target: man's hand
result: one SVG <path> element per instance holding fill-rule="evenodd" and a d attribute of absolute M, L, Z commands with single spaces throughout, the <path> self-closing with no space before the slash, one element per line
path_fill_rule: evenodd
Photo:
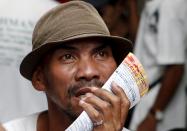
<path fill-rule="evenodd" d="M 125 121 L 127 116 L 130 105 L 130 103 L 122 88 L 121 88 L 115 84 L 113 84 L 112 87 L 112 91 L 114 94 L 106 90 L 100 88 L 92 87 L 91 88 L 91 93 L 87 93 L 85 97 L 80 101 L 80 106 L 86 111 L 93 123 L 97 123 L 93 128 L 94 131 L 118 131 L 122 130 Z"/>

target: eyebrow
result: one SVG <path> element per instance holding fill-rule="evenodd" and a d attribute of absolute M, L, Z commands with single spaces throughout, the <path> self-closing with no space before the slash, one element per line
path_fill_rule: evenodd
<path fill-rule="evenodd" d="M 73 50 L 77 50 L 77 48 L 70 45 L 62 45 L 58 48 L 60 49 Z"/>
<path fill-rule="evenodd" d="M 60 49 L 71 50 L 79 50 L 77 48 L 72 45 L 62 45 L 58 48 Z M 107 47 L 108 47 L 110 46 L 104 43 L 100 43 L 102 44 L 99 44 L 99 46 L 94 48 L 94 49 L 91 51 L 96 52 L 103 49 Z"/>
<path fill-rule="evenodd" d="M 110 46 L 106 44 L 101 44 L 101 45 L 93 49 L 93 52 L 96 52 L 104 49 Z"/>

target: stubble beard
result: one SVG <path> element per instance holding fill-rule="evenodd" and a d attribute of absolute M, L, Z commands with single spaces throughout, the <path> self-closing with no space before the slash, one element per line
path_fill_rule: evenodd
<path fill-rule="evenodd" d="M 68 86 L 68 97 L 70 101 L 71 99 L 71 98 L 75 97 L 76 94 L 75 94 L 77 90 L 78 90 L 84 87 L 89 87 L 87 88 L 96 87 L 101 88 L 104 84 L 105 83 L 99 80 L 94 79 L 90 81 L 82 80 L 80 81 L 75 83 Z M 68 102 L 67 110 L 64 110 L 71 118 L 75 120 L 80 114 L 83 110 L 77 105 L 79 107 L 76 107 L 76 109 L 79 109 L 75 111 L 75 106 L 74 108 L 71 102 L 69 104 Z"/>
<path fill-rule="evenodd" d="M 47 90 L 47 95 L 51 100 L 55 104 L 56 104 L 60 111 L 60 112 L 64 113 L 73 121 L 78 117 L 83 110 L 82 109 L 79 105 L 75 105 L 79 103 L 74 103 L 71 101 L 74 96 L 75 98 L 75 95 L 76 91 L 84 87 L 96 87 L 101 88 L 104 84 L 105 83 L 99 80 L 95 79 L 94 79 L 90 81 L 82 80 L 75 83 L 71 84 L 67 87 L 68 91 L 67 89 L 67 96 L 64 98 L 67 98 L 68 103 L 65 105 L 64 106 L 60 99 L 60 98 L 57 93 L 52 90 L 54 84 L 52 82 L 50 78 L 50 82 L 48 79 L 47 82 L 48 86 L 49 84 L 49 88 Z"/>

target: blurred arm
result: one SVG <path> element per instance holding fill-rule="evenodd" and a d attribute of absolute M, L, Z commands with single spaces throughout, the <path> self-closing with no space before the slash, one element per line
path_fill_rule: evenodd
<path fill-rule="evenodd" d="M 184 71 L 184 65 L 171 65 L 167 66 L 167 67 L 163 76 L 163 81 L 162 79 L 161 87 L 155 102 L 152 108 L 154 109 L 152 110 L 157 110 L 157 109 L 161 111 L 162 111 L 166 108 L 168 104 L 171 100 L 173 96 L 175 93 L 175 92 L 179 86 L 179 84 L 181 81 Z"/>

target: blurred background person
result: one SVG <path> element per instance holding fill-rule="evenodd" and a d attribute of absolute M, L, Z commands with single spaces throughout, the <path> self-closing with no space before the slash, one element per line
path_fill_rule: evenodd
<path fill-rule="evenodd" d="M 1 82 L 0 89 L 0 122 L 4 122 L 17 117 L 29 114 L 43 110 L 47 108 L 46 98 L 45 98 L 44 94 L 36 92 L 32 87 L 31 89 L 31 83 L 23 79 L 20 74 L 18 69 L 20 62 L 23 58 L 24 55 L 28 53 L 31 49 L 31 36 L 36 22 L 41 15 L 48 10 L 58 4 L 56 1 L 52 0 L 0 0 L 0 73 L 0 84 Z"/>
<path fill-rule="evenodd" d="M 187 10 L 187 0 L 153 0 L 147 2 L 143 11 L 142 14 L 134 50 L 135 54 L 139 59 L 143 65 L 148 75 L 150 82 L 150 90 L 148 94 L 142 99 L 135 109 L 130 127 L 131 130 L 144 131 L 163 131 L 176 130 L 180 131 L 184 130 L 186 122 L 185 118 L 186 114 L 186 104 L 185 88 L 187 79 L 186 74 L 187 74 L 185 69 L 187 58 L 187 21 L 187 16 L 186 18 Z"/>
<path fill-rule="evenodd" d="M 89 2 L 96 7 L 99 12 L 103 18 L 107 25 L 112 35 L 115 35 L 127 38 L 131 40 L 133 42 L 136 35 L 138 24 L 138 17 L 137 4 L 137 0 L 97 0 L 84 0 L 88 2 Z"/>

